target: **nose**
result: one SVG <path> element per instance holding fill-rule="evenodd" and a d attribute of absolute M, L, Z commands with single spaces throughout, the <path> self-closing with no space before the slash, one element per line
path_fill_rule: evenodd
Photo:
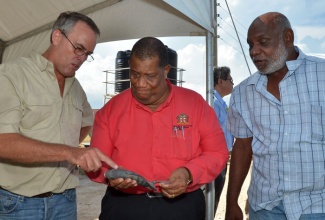
<path fill-rule="evenodd" d="M 87 60 L 88 56 L 87 54 L 84 54 L 79 57 L 82 59 L 79 59 L 83 62 L 85 62 Z"/>
<path fill-rule="evenodd" d="M 259 54 L 260 52 L 260 48 L 257 46 L 251 46 L 249 52 L 250 52 L 250 56 L 253 57 Z"/>
<path fill-rule="evenodd" d="M 140 76 L 138 77 L 136 83 L 137 87 L 145 87 L 146 85 L 146 81 L 145 76 L 138 75 Z"/>
<path fill-rule="evenodd" d="M 80 55 L 76 56 L 76 58 L 80 63 L 80 64 L 84 63 L 87 59 L 87 55 Z"/>

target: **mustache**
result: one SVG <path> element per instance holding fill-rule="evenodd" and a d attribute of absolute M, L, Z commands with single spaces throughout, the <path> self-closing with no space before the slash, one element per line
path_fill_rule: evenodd
<path fill-rule="evenodd" d="M 268 60 L 268 58 L 260 56 L 253 56 L 255 57 L 251 57 L 252 61 L 257 61 L 264 60 Z"/>

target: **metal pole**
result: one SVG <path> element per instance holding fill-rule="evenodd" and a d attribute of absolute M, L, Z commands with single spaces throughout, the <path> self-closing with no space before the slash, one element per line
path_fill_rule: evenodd
<path fill-rule="evenodd" d="M 214 67 L 217 67 L 218 65 L 218 55 L 217 50 L 218 52 L 217 40 L 218 36 L 217 31 L 217 4 L 218 6 L 217 1 L 218 0 L 214 0 L 214 15 L 213 13 L 215 22 L 214 30 L 213 45 L 214 57 L 214 61 L 213 59 L 214 63 Z"/>
<path fill-rule="evenodd" d="M 207 75 L 206 74 L 207 79 L 206 82 L 207 82 L 206 86 L 207 90 L 207 101 L 211 107 L 212 106 L 213 106 L 213 59 L 213 37 L 212 33 L 208 32 L 207 31 L 206 44 L 206 53 L 207 67 L 207 71 L 206 69 Z M 214 181 L 210 182 L 212 183 L 206 184 L 205 188 L 206 208 L 206 220 L 213 220 L 214 218 L 214 208 L 215 204 L 214 197 Z"/>
<path fill-rule="evenodd" d="M 6 46 L 4 45 L 6 45 L 5 42 L 0 39 L 0 65 L 2 63 L 3 55 L 4 51 Z"/>
<path fill-rule="evenodd" d="M 211 12 L 213 19 L 214 34 L 207 32 L 206 41 L 206 57 L 207 67 L 206 71 L 207 73 L 206 78 L 206 82 L 207 91 L 206 98 L 209 105 L 213 107 L 213 92 L 214 88 L 213 83 L 213 67 L 217 65 L 218 61 L 217 34 L 217 25 L 216 21 L 217 17 L 217 0 L 211 0 Z M 214 180 L 208 184 L 205 185 L 205 190 L 206 212 L 206 220 L 213 220 L 214 218 L 215 197 Z"/>
<path fill-rule="evenodd" d="M 213 107 L 213 93 L 214 89 L 213 84 L 213 67 L 216 65 L 217 61 L 217 55 L 216 50 L 217 52 L 216 43 L 216 36 L 214 36 L 211 32 L 207 31 L 206 42 L 206 85 L 207 91 L 206 98 L 209 105 Z M 206 220 L 213 220 L 214 218 L 215 196 L 215 194 L 214 181 L 210 182 L 210 183 L 205 185 L 205 189 L 206 209 Z M 211 0 L 211 14 L 213 17 L 214 23 L 216 13 L 215 9 L 216 5 L 216 0 Z M 215 27 L 215 23 L 211 24 Z"/>

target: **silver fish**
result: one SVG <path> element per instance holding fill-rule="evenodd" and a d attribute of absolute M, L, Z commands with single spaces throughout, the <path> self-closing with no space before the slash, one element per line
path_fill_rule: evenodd
<path fill-rule="evenodd" d="M 125 178 L 123 179 L 129 178 L 136 181 L 137 183 L 137 184 L 150 189 L 153 190 L 157 191 L 157 189 L 154 184 L 158 181 L 156 181 L 150 182 L 140 175 L 132 171 L 120 169 L 113 169 L 106 171 L 104 175 L 107 179 L 111 179 L 112 180 L 120 178 Z"/>

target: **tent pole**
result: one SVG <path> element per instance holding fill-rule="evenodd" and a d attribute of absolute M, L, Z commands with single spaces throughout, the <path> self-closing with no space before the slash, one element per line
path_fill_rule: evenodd
<path fill-rule="evenodd" d="M 5 42 L 1 40 L 0 41 L 0 63 L 1 65 L 3 59 L 3 55 L 6 45 L 5 47 Z"/>
<path fill-rule="evenodd" d="M 207 33 L 206 40 L 206 56 L 207 68 L 206 72 L 207 72 L 206 80 L 207 84 L 206 83 L 207 93 L 207 101 L 209 105 L 213 107 L 213 59 L 213 34 L 208 31 Z M 215 197 L 214 181 L 213 181 L 208 184 L 207 183 L 205 187 L 206 209 L 206 220 L 213 220 L 214 218 L 214 210 L 215 202 L 214 195 Z"/>
<path fill-rule="evenodd" d="M 213 17 L 212 22 L 214 23 L 210 24 L 214 27 L 214 33 L 207 31 L 206 40 L 206 81 L 207 95 L 206 99 L 210 106 L 214 106 L 213 94 L 214 90 L 213 70 L 214 66 L 217 66 L 217 39 L 216 12 L 217 0 L 211 0 L 211 14 Z M 215 214 L 214 216 L 215 198 L 215 187 L 214 180 L 208 184 L 206 184 L 205 188 L 206 210 L 206 220 L 214 220 Z"/>

